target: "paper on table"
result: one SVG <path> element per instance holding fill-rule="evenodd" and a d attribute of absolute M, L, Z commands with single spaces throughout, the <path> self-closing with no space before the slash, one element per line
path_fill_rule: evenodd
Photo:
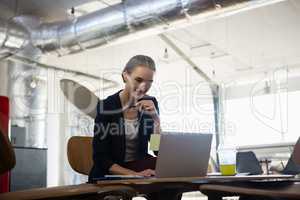
<path fill-rule="evenodd" d="M 158 151 L 159 150 L 160 140 L 160 134 L 152 134 L 150 140 L 150 150 L 154 151 Z"/>

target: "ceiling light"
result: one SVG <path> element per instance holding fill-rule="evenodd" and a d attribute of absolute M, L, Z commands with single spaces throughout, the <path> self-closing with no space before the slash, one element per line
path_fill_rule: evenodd
<path fill-rule="evenodd" d="M 168 59 L 169 57 L 168 50 L 169 49 L 165 48 L 163 57 L 164 59 Z"/>
<path fill-rule="evenodd" d="M 70 53 L 70 50 L 67 48 L 62 47 L 60 48 L 55 51 L 58 55 L 58 56 L 62 56 L 67 55 Z"/>
<path fill-rule="evenodd" d="M 35 87 L 36 89 L 37 84 L 35 80 L 32 80 L 31 84 L 30 82 L 30 87 L 34 89 Z"/>
<path fill-rule="evenodd" d="M 4 46 L 14 48 L 19 48 L 24 44 L 24 40 L 23 38 L 19 38 L 14 36 L 9 36 L 5 43 L 4 42 Z"/>
<path fill-rule="evenodd" d="M 122 2 L 119 0 L 113 1 L 109 1 L 109 3 L 105 3 L 107 2 L 103 0 L 104 1 L 95 1 L 89 2 L 73 8 L 71 10 L 71 14 L 77 17 L 88 14 L 89 13 L 97 11 L 110 6 Z"/>
<path fill-rule="evenodd" d="M 33 76 L 30 83 L 30 87 L 33 89 L 37 87 L 38 83 L 38 82 L 37 78 Z"/>
<path fill-rule="evenodd" d="M 271 81 L 266 80 L 265 82 L 264 93 L 266 94 L 270 94 L 271 92 Z"/>

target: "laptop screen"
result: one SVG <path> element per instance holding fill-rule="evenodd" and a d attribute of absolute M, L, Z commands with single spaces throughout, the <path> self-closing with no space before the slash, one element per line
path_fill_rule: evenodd
<path fill-rule="evenodd" d="M 212 135 L 213 134 L 191 133 L 167 132 L 163 132 L 161 136 L 158 158 L 156 164 L 156 177 L 162 178 L 181 177 L 187 177 L 206 176 L 211 147 Z"/>
<path fill-rule="evenodd" d="M 293 154 L 293 159 L 296 164 L 300 165 L 300 137 L 294 147 Z"/>

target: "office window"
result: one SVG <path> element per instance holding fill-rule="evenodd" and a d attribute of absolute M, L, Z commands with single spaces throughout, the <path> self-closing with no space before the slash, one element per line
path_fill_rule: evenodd
<path fill-rule="evenodd" d="M 299 113 L 300 91 L 295 91 L 293 92 L 285 92 L 278 94 L 278 93 L 252 97 L 234 99 L 226 100 L 224 104 L 225 128 L 225 136 L 226 140 L 239 145 L 246 145 L 267 144 L 281 142 L 295 142 L 299 136 Z"/>
<path fill-rule="evenodd" d="M 209 86 L 200 88 L 202 89 L 197 89 L 195 85 L 190 87 L 184 87 L 179 91 L 162 90 L 167 92 L 158 100 L 160 104 L 162 127 L 163 131 L 189 132 L 210 133 L 215 133 L 214 116 L 214 110 L 212 97 Z"/>

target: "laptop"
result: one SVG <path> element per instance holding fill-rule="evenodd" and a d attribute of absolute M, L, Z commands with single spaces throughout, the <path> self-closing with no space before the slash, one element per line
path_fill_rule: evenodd
<path fill-rule="evenodd" d="M 212 139 L 212 134 L 194 133 L 168 132 L 162 132 L 160 139 L 159 152 L 156 160 L 155 177 L 149 177 L 126 175 L 106 175 L 106 177 L 94 179 L 97 180 L 109 180 L 132 179 L 143 179 L 148 178 L 152 179 L 159 178 L 187 177 L 195 177 L 206 176 L 207 174 L 208 163 L 210 155 Z"/>
<path fill-rule="evenodd" d="M 294 164 L 300 165 L 300 137 L 299 137 L 294 147 L 294 149 L 292 155 L 293 161 L 296 163 Z"/>
<path fill-rule="evenodd" d="M 167 132 L 163 132 L 161 136 L 158 156 L 157 158 L 155 171 L 156 173 L 156 178 L 188 177 L 193 177 L 206 176 L 210 154 L 212 139 L 212 134 L 191 133 Z"/>

